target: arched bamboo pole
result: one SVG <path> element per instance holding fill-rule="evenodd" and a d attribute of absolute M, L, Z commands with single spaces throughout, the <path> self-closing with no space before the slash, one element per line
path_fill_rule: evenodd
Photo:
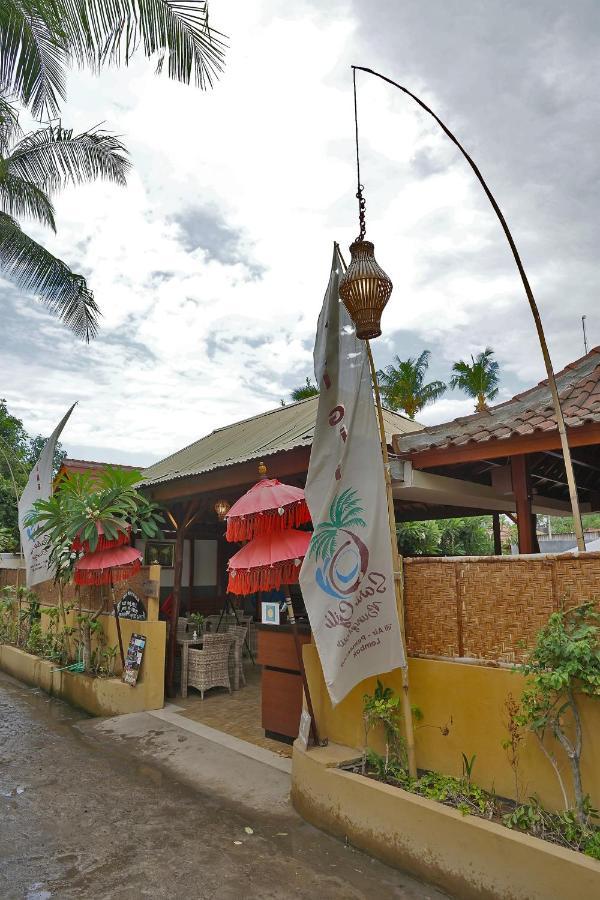
<path fill-rule="evenodd" d="M 360 66 L 351 66 L 354 71 L 362 71 L 375 76 L 404 92 L 434 119 L 449 138 L 458 148 L 472 169 L 486 194 L 499 220 L 510 247 L 521 278 L 535 324 L 548 378 L 565 466 L 578 549 L 585 552 L 585 543 L 575 477 L 562 409 L 553 368 L 538 308 L 523 265 L 514 240 L 499 206 L 476 164 L 452 132 L 427 105 L 408 89 L 391 79 L 369 68 Z"/>

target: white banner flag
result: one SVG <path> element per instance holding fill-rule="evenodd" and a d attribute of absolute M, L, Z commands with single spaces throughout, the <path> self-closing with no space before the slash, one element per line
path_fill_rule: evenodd
<path fill-rule="evenodd" d="M 320 392 L 317 419 L 306 485 L 306 497 L 315 531 L 299 577 L 302 592 L 332 703 L 338 704 L 354 686 L 370 675 L 378 675 L 406 665 L 397 613 L 384 472 L 366 346 L 356 336 L 354 327 L 338 294 L 342 263 L 336 246 L 327 292 L 319 319 L 315 347 L 315 373 Z"/>
<path fill-rule="evenodd" d="M 37 462 L 31 471 L 28 482 L 18 503 L 18 515 L 21 540 L 26 567 L 26 581 L 28 588 L 54 577 L 54 571 L 49 563 L 50 547 L 48 537 L 34 538 L 36 527 L 25 526 L 24 520 L 33 507 L 34 500 L 49 499 L 52 493 L 52 479 L 53 459 L 58 439 L 76 404 L 73 404 L 46 442 Z"/>

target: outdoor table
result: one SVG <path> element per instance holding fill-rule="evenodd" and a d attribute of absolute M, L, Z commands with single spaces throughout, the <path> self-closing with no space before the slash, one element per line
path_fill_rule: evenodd
<path fill-rule="evenodd" d="M 188 681 L 188 666 L 189 662 L 188 651 L 190 646 L 201 647 L 203 642 L 203 634 L 194 639 L 192 635 L 178 635 L 176 638 L 176 643 L 181 646 L 181 684 L 180 689 L 182 698 L 187 697 Z"/>

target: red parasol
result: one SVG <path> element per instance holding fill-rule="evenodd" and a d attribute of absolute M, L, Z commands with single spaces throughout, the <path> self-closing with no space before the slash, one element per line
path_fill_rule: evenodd
<path fill-rule="evenodd" d="M 264 477 L 251 488 L 231 507 L 226 516 L 227 522 L 226 539 L 231 542 L 248 540 L 260 535 L 296 527 L 310 521 L 310 515 L 305 499 L 304 491 L 300 488 L 284 484 L 277 480 Z"/>
<path fill-rule="evenodd" d="M 128 546 L 116 546 L 90 553 L 82 557 L 75 563 L 74 578 L 75 584 L 82 585 L 95 585 L 108 584 L 129 579 L 141 566 L 141 555 L 140 551 Z"/>
<path fill-rule="evenodd" d="M 312 535 L 308 532 L 290 529 L 283 531 L 277 531 L 261 535 L 248 543 L 228 561 L 229 578 L 227 591 L 236 594 L 247 594 L 279 588 L 283 584 L 297 584 L 302 559 L 305 555 Z"/>
<path fill-rule="evenodd" d="M 127 528 L 126 532 L 119 531 L 117 538 L 113 540 L 105 537 L 103 527 L 101 523 L 97 521 L 96 526 L 98 534 L 98 540 L 96 548 L 94 552 L 101 551 L 120 546 L 129 544 L 130 539 L 131 527 Z M 87 554 L 91 553 L 90 548 L 89 541 L 81 541 L 79 534 L 74 540 L 72 544 L 72 549 L 76 551 L 82 550 Z"/>

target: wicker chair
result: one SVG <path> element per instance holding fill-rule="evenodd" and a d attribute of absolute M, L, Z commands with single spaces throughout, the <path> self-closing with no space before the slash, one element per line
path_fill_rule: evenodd
<path fill-rule="evenodd" d="M 245 687 L 246 681 L 243 666 L 243 649 L 248 630 L 248 625 L 227 625 L 227 634 L 233 636 L 235 640 L 229 658 L 229 669 L 230 677 L 233 681 L 233 686 L 234 690 L 238 690 L 240 686 L 240 680 Z"/>
<path fill-rule="evenodd" d="M 231 685 L 229 675 L 229 657 L 232 645 L 235 641 L 235 636 L 228 634 L 206 634 L 203 641 L 203 650 L 189 649 L 188 678 L 188 687 L 193 687 L 200 691 L 202 700 L 206 690 L 215 687 L 226 687 L 231 694 Z"/>

